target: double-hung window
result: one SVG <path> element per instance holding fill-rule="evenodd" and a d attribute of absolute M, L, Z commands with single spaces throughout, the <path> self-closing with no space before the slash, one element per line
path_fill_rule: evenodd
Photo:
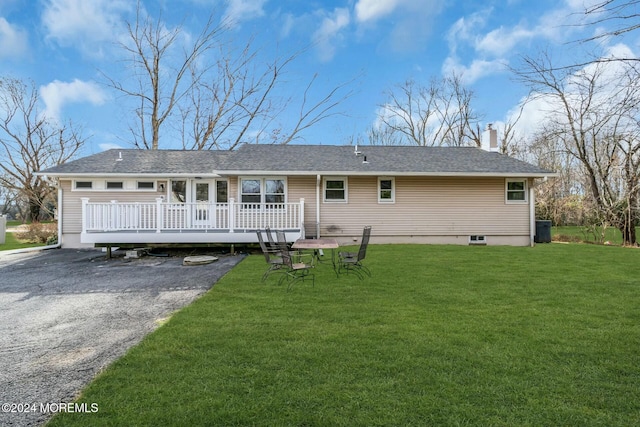
<path fill-rule="evenodd" d="M 263 203 L 270 208 L 274 207 L 273 204 L 284 204 L 286 201 L 286 181 L 282 178 L 241 178 L 240 189 L 240 199 L 242 204 L 259 204 Z"/>
<path fill-rule="evenodd" d="M 324 202 L 347 202 L 347 179 L 344 177 L 328 177 L 324 179 Z"/>
<path fill-rule="evenodd" d="M 527 179 L 506 179 L 506 193 L 505 195 L 506 203 L 527 203 Z"/>
<path fill-rule="evenodd" d="M 380 177 L 378 180 L 378 203 L 395 203 L 395 182 L 394 178 Z"/>

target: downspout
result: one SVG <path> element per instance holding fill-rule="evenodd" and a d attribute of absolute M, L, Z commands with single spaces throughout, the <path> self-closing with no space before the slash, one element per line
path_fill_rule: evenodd
<path fill-rule="evenodd" d="M 320 239 L 320 202 L 321 182 L 321 178 L 320 174 L 317 175 L 316 190 L 316 238 Z"/>
<path fill-rule="evenodd" d="M 57 229 L 58 235 L 57 244 L 53 248 L 62 248 L 62 218 L 63 208 L 62 204 L 63 196 L 63 190 L 58 180 L 58 190 L 57 213 L 57 225 L 58 231 Z"/>
<path fill-rule="evenodd" d="M 535 193 L 534 188 L 535 186 L 533 178 L 532 180 L 531 178 L 529 188 L 529 203 L 530 225 L 530 246 L 533 247 L 535 246 L 535 233 L 536 229 L 535 214 Z"/>

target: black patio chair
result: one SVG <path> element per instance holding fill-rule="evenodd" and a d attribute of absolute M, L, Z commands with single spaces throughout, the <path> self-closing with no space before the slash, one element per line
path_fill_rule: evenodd
<path fill-rule="evenodd" d="M 268 247 L 264 240 L 261 229 L 256 231 L 260 246 L 266 261 L 269 266 L 261 278 L 264 282 L 271 273 L 281 271 L 285 266 L 283 258 L 281 253 L 277 245 L 274 248 Z"/>
<path fill-rule="evenodd" d="M 268 226 L 265 228 L 265 232 L 267 239 L 269 249 L 276 250 L 278 250 L 278 245 L 276 239 L 273 234 L 272 230 Z"/>
<path fill-rule="evenodd" d="M 279 283 L 282 283 L 286 278 L 288 283 L 287 291 L 289 291 L 295 282 L 311 277 L 312 282 L 312 286 L 315 286 L 315 275 L 311 271 L 314 266 L 312 257 L 310 263 L 303 262 L 302 259 L 305 255 L 291 250 L 289 248 L 284 231 L 280 230 L 276 230 L 277 242 L 278 246 L 283 262 L 285 275 L 281 278 Z"/>
<path fill-rule="evenodd" d="M 339 252 L 339 266 L 338 264 L 339 272 L 345 270 L 347 274 L 352 271 L 362 280 L 364 278 L 363 273 L 371 277 L 371 271 L 361 262 L 365 259 L 371 231 L 371 226 L 367 226 L 363 228 L 362 240 L 358 252 Z"/>

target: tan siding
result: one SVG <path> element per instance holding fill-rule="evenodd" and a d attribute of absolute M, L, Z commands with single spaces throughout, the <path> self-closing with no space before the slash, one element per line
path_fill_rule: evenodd
<path fill-rule="evenodd" d="M 287 181 L 288 189 L 288 202 L 296 202 L 303 198 L 304 198 L 304 216 L 305 214 L 304 223 L 306 236 L 316 236 L 316 176 L 311 176 L 299 177 L 289 177 Z"/>
<path fill-rule="evenodd" d="M 156 198 L 165 194 L 154 191 L 71 191 L 72 180 L 61 180 L 60 184 L 63 190 L 63 233 L 81 233 L 82 225 L 82 203 L 81 199 L 85 197 L 90 199 L 90 202 L 109 202 L 113 200 L 120 202 L 130 202 L 151 203 L 155 202 Z M 157 181 L 160 183 L 165 181 Z"/>
<path fill-rule="evenodd" d="M 348 203 L 323 203 L 321 209 L 322 234 L 328 236 L 358 236 L 364 225 L 372 225 L 377 236 L 464 235 L 476 234 L 485 235 L 529 235 L 528 204 L 506 204 L 504 200 L 504 178 L 448 178 L 426 177 L 395 177 L 396 202 L 392 204 L 379 204 L 377 198 L 377 177 L 348 177 Z"/>
<path fill-rule="evenodd" d="M 364 225 L 374 226 L 373 237 L 383 241 L 400 241 L 427 236 L 461 236 L 459 241 L 466 241 L 466 236 L 473 234 L 491 236 L 529 236 L 529 204 L 505 204 L 505 183 L 504 178 L 395 177 L 395 204 L 378 204 L 378 177 L 348 177 L 348 203 L 324 203 L 320 197 L 321 225 L 321 234 L 345 239 L 359 236 Z M 71 191 L 71 180 L 60 180 L 63 191 L 63 233 L 81 233 L 81 197 L 87 197 L 93 202 L 107 202 L 114 200 L 125 202 L 153 202 L 161 194 L 157 192 L 143 192 Z M 315 236 L 316 210 L 316 175 L 306 176 L 293 176 L 287 178 L 288 202 L 295 202 L 305 198 L 305 227 L 308 235 Z M 229 196 L 238 199 L 238 177 L 229 177 Z"/>

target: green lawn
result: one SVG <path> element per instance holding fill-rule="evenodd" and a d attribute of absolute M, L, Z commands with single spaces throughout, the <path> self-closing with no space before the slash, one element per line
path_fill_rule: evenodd
<path fill-rule="evenodd" d="M 603 246 L 546 244 L 533 248 L 400 245 L 370 246 L 367 260 L 374 277 L 361 281 L 350 275 L 336 279 L 329 265 L 317 267 L 315 288 L 308 283 L 297 284 L 289 293 L 273 276 L 264 284 L 259 280 L 266 266 L 261 256 L 249 256 L 221 280 L 210 292 L 182 311 L 107 369 L 83 392 L 79 401 L 98 404 L 98 413 L 65 413 L 51 421 L 51 426 L 118 425 L 157 426 L 252 426 L 399 426 L 460 425 L 531 426 L 640 426 L 640 299 L 638 269 L 640 254 L 636 249 Z"/>
<path fill-rule="evenodd" d="M 15 238 L 15 233 L 5 233 L 5 243 L 0 245 L 0 251 L 10 250 L 17 249 L 42 246 L 44 245 L 41 243 L 27 243 L 20 241 Z"/>
<path fill-rule="evenodd" d="M 592 228 L 581 226 L 552 226 L 552 239 L 554 240 L 578 242 L 597 243 L 601 243 L 608 242 L 613 245 L 622 245 L 622 234 L 618 229 L 611 227 L 606 228 L 604 231 L 600 227 Z M 639 239 L 640 239 L 640 228 L 636 227 L 636 232 Z"/>

